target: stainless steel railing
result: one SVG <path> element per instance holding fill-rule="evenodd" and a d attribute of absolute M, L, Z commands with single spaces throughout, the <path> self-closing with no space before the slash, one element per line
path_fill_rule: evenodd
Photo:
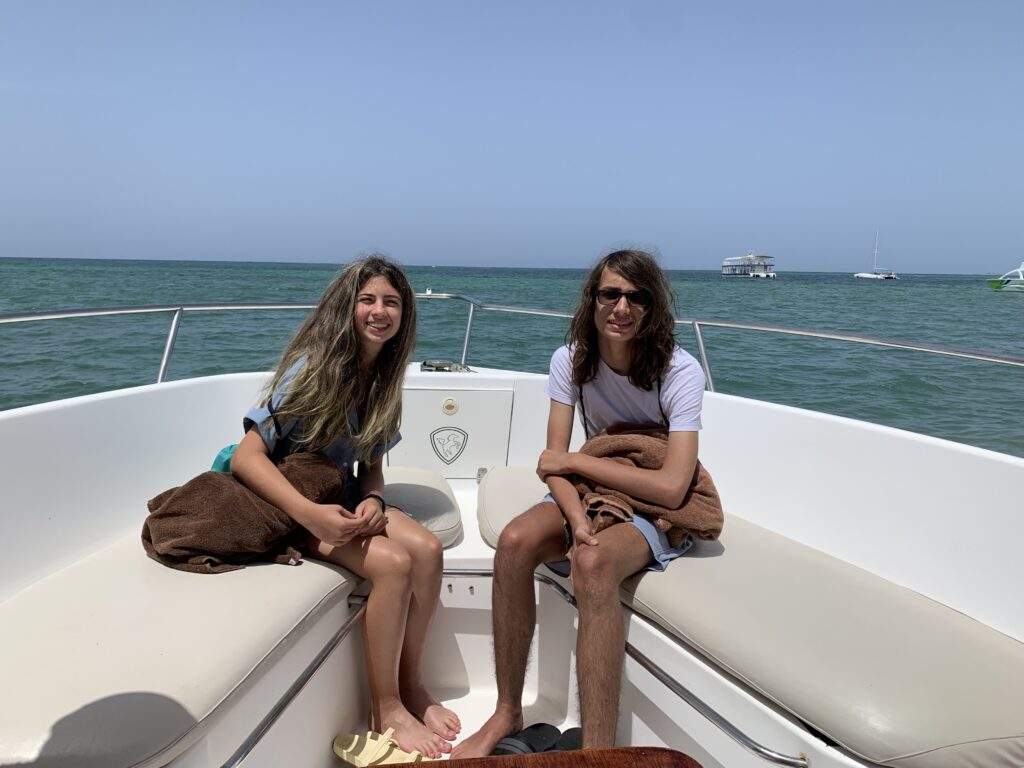
<path fill-rule="evenodd" d="M 678 318 L 676 325 L 689 325 L 693 331 L 701 364 L 705 372 L 708 390 L 715 391 L 714 381 L 703 333 L 703 328 L 713 328 L 760 332 L 836 341 L 928 353 L 937 355 L 1024 368 L 1024 358 L 951 348 L 933 344 L 883 339 L 856 334 L 834 333 L 790 327 L 687 318 Z M 221 303 L 217 304 L 165 305 L 73 309 L 48 312 L 0 315 L 0 325 L 61 319 L 140 314 L 171 314 L 171 321 L 156 379 L 157 383 L 165 381 L 182 317 L 187 313 L 234 311 L 292 311 L 313 309 L 315 304 L 283 303 Z M 414 294 L 420 300 L 456 300 L 467 304 L 468 310 L 460 362 L 467 363 L 472 332 L 476 312 L 491 312 L 561 318 L 572 318 L 569 313 L 533 308 L 488 304 L 466 294 L 427 292 Z"/>

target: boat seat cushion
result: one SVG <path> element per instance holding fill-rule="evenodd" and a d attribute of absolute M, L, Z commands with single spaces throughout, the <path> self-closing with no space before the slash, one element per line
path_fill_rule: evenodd
<path fill-rule="evenodd" d="M 165 750 L 203 719 L 216 717 L 215 710 L 231 693 L 241 693 L 283 654 L 291 652 L 311 627 L 348 612 L 345 604 L 359 580 L 344 569 L 309 559 L 297 566 L 259 565 L 220 574 L 192 574 L 168 568 L 146 557 L 137 530 L 98 551 L 34 584 L 0 604 L 0 626 L 5 627 L 0 672 L 6 703 L 0 721 L 0 764 L 52 764 L 110 768 L 134 765 Z M 385 498 L 426 524 L 447 545 L 457 541 L 462 526 L 452 492 L 444 478 L 423 469 L 385 468 Z M 312 660 L 318 646 L 296 671 Z"/>
<path fill-rule="evenodd" d="M 645 572 L 624 583 L 622 600 L 821 733 L 865 760 L 895 768 L 940 768 L 969 765 L 1024 766 L 1024 645 L 957 611 L 840 560 L 731 515 L 718 542 L 699 542 L 693 554 L 674 560 L 664 572 Z M 480 487 L 481 532 L 493 547 L 504 524 L 522 510 L 525 497 L 536 497 L 537 478 L 531 468 L 491 469 Z"/>
<path fill-rule="evenodd" d="M 515 517 L 524 512 L 541 501 L 548 492 L 548 486 L 538 478 L 535 471 L 522 467 L 496 467 L 489 470 L 481 481 L 478 492 L 477 514 L 480 533 L 485 542 L 492 547 L 496 547 L 501 530 Z"/>
<path fill-rule="evenodd" d="M 444 548 L 452 547 L 462 539 L 461 513 L 451 488 L 444 478 L 432 471 L 418 468 L 385 466 L 383 470 L 385 485 L 383 494 L 388 504 L 398 507 L 437 536 Z"/>
<path fill-rule="evenodd" d="M 135 531 L 101 550 L 45 578 L 0 604 L 0 625 L 5 628 L 0 668 L 6 702 L 0 722 L 0 762 L 109 767 L 131 766 L 164 750 L 210 714 L 228 694 L 243 685 L 261 662 L 290 647 L 306 627 L 346 600 L 358 580 L 343 569 L 308 560 L 297 566 L 260 565 L 220 574 L 194 574 L 168 568 L 148 558 Z"/>

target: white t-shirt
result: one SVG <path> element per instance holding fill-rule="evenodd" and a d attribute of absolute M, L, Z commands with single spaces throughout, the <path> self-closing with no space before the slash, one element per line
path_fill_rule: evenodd
<path fill-rule="evenodd" d="M 592 436 L 609 426 L 618 423 L 653 423 L 664 424 L 667 418 L 669 431 L 699 431 L 701 427 L 702 400 L 705 387 L 705 376 L 697 360 L 682 348 L 676 347 L 669 367 L 661 383 L 659 404 L 659 389 L 656 383 L 649 392 L 630 384 L 628 376 L 617 374 L 603 360 L 599 360 L 596 376 L 582 387 L 587 433 Z M 551 399 L 569 406 L 575 406 L 580 392 L 572 380 L 572 355 L 568 345 L 563 345 L 556 350 L 551 358 L 547 391 Z"/>

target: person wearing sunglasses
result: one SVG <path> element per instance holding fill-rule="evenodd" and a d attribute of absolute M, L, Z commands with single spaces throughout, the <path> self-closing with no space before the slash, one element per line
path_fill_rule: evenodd
<path fill-rule="evenodd" d="M 698 362 L 675 343 L 671 288 L 653 256 L 640 250 L 619 250 L 602 257 L 588 274 L 565 343 L 551 357 L 548 387 L 550 402 L 546 450 L 540 455 L 537 471 L 551 491 L 543 500 L 511 521 L 501 532 L 494 561 L 493 621 L 498 702 L 494 713 L 481 729 L 455 748 L 453 757 L 487 756 L 501 738 L 522 728 L 521 696 L 536 617 L 533 570 L 544 562 L 558 574 L 571 576 L 579 611 L 577 661 L 584 748 L 614 745 L 625 640 L 618 586 L 627 577 L 643 569 L 662 570 L 694 544 L 689 538 L 672 548 L 664 532 L 642 515 L 595 533 L 576 489 L 565 474 L 579 474 L 598 484 L 673 510 L 680 507 L 695 473 L 705 376 Z M 576 406 L 587 438 L 615 424 L 662 425 L 668 432 L 666 457 L 659 471 L 640 468 L 568 451 Z"/>

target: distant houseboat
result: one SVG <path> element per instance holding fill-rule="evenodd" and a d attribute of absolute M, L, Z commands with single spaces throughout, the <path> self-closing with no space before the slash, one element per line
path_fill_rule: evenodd
<path fill-rule="evenodd" d="M 723 262 L 721 275 L 726 276 L 737 276 L 772 279 L 776 278 L 774 257 L 763 255 L 758 255 L 748 252 L 746 256 L 726 258 Z"/>

